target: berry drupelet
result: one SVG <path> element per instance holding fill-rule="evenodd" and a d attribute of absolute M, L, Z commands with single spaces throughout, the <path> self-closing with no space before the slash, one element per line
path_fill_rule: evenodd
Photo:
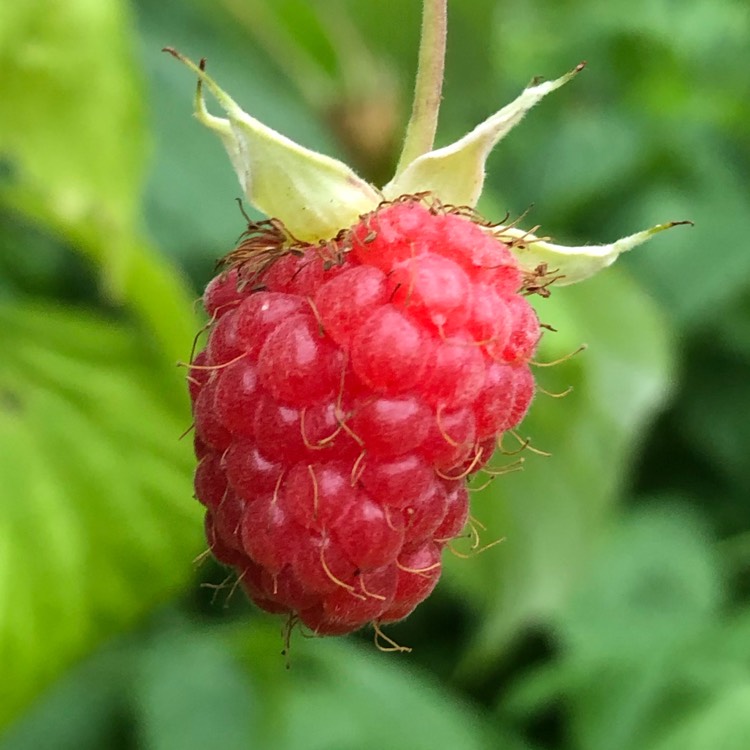
<path fill-rule="evenodd" d="M 311 246 L 295 243 L 284 255 L 262 223 L 254 226 L 250 254 L 243 260 L 242 246 L 228 259 L 231 266 L 209 284 L 203 300 L 211 320 L 206 348 L 195 357 L 190 378 L 199 462 L 195 494 L 206 507 L 206 530 L 214 557 L 234 568 L 250 598 L 263 609 L 291 614 L 318 634 L 341 634 L 373 622 L 391 622 L 406 617 L 438 582 L 444 545 L 462 532 L 468 516 L 467 477 L 488 462 L 498 437 L 521 422 L 535 390 L 528 363 L 541 333 L 536 315 L 522 293 L 524 277 L 508 248 L 474 221 L 422 196 L 384 204 L 331 242 Z"/>

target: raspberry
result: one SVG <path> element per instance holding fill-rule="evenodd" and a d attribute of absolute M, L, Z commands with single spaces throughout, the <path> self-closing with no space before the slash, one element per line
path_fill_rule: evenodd
<path fill-rule="evenodd" d="M 413 196 L 383 205 L 325 244 L 275 247 L 271 256 L 229 257 L 233 266 L 210 282 L 202 300 L 211 321 L 206 348 L 195 357 L 189 383 L 196 429 L 196 496 L 206 507 L 206 535 L 215 558 L 236 570 L 246 594 L 263 610 L 290 615 L 321 636 L 349 633 L 369 623 L 393 622 L 404 618 L 433 590 L 440 576 L 442 550 L 465 528 L 469 506 L 466 477 L 488 461 L 498 436 L 520 423 L 535 393 L 529 362 L 541 331 L 534 311 L 522 294 L 522 274 L 507 247 L 466 216 Z M 249 227 L 261 236 L 254 246 L 262 248 L 263 223 Z"/>

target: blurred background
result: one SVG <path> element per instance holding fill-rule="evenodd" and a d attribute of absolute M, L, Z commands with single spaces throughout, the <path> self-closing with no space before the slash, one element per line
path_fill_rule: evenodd
<path fill-rule="evenodd" d="M 235 200 L 241 193 L 219 141 L 191 119 L 194 78 L 159 49 L 167 44 L 208 63 L 210 72 L 250 113 L 305 145 L 346 160 L 381 185 L 392 173 L 410 104 L 420 19 L 419 0 L 29 0 L 0 3 L 0 727 L 0 750 L 267 748 L 271 750 L 469 749 L 548 750 L 746 750 L 750 745 L 750 402 L 750 6 L 746 0 L 451 0 L 446 82 L 438 145 L 447 144 L 508 101 L 534 76 L 556 77 L 586 59 L 587 71 L 535 109 L 492 155 L 481 211 L 495 220 L 531 209 L 525 221 L 564 243 L 607 242 L 662 221 L 692 219 L 696 227 L 672 230 L 584 285 L 560 289 L 537 305 L 541 319 L 558 330 L 546 335 L 538 359 L 550 361 L 588 343 L 585 353 L 536 374 L 545 391 L 575 390 L 562 400 L 539 393 L 521 432 L 552 457 L 528 454 L 524 471 L 503 476 L 473 497 L 473 514 L 501 544 L 468 559 L 447 554 L 444 578 L 431 598 L 389 635 L 414 649 L 411 655 L 380 653 L 366 632 L 344 639 L 294 639 L 288 660 L 281 656 L 280 622 L 231 595 L 219 565 L 193 562 L 204 549 L 200 508 L 192 498 L 191 441 L 177 439 L 191 423 L 181 370 L 200 322 L 194 300 L 245 226 Z"/>

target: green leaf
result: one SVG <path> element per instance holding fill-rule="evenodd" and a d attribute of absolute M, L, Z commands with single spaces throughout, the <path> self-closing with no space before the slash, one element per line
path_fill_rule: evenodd
<path fill-rule="evenodd" d="M 503 650 L 521 626 L 547 618 L 564 603 L 580 573 L 589 562 L 593 546 L 610 515 L 638 440 L 668 394 L 672 365 L 665 325 L 651 302 L 627 276 L 611 270 L 578 287 L 556 291 L 538 305 L 541 320 L 556 327 L 558 333 L 546 332 L 537 360 L 548 362 L 571 353 L 585 340 L 589 349 L 556 367 L 534 370 L 539 386 L 559 393 L 572 383 L 574 390 L 567 397 L 555 400 L 540 392 L 518 434 L 532 437 L 532 444 L 553 454 L 549 459 L 528 454 L 523 471 L 501 476 L 485 491 L 473 496 L 471 514 L 487 528 L 481 542 L 504 538 L 505 542 L 467 560 L 447 558 L 447 579 L 482 612 L 481 624 L 462 663 L 462 671 L 482 672 Z M 519 456 L 495 457 L 495 465 L 511 465 Z M 509 451 L 520 446 L 507 436 L 503 447 Z"/>
<path fill-rule="evenodd" d="M 159 367 L 131 329 L 89 315 L 48 306 L 0 309 L 0 344 L 5 353 L 0 368 L 0 479 L 4 488 L 0 534 L 0 662 L 15 691 L 0 707 L 0 726 L 6 723 L 69 664 L 107 637 L 133 623 L 158 602 L 174 592 L 192 575 L 191 560 L 200 549 L 199 507 L 191 499 L 191 442 L 177 439 L 190 421 L 183 399 L 173 394 L 173 376 Z"/>
<path fill-rule="evenodd" d="M 0 735 L 0 749 L 5 750 L 38 750 L 43 747 L 58 750 L 100 750 L 114 745 L 118 719 L 122 714 L 124 699 L 130 686 L 130 666 L 133 660 L 133 650 L 117 644 L 114 648 L 105 648 L 66 673 L 39 701 L 5 732 Z"/>
<path fill-rule="evenodd" d="M 734 651 L 739 638 L 730 636 L 732 628 L 724 628 L 719 619 L 724 590 L 719 562 L 703 523 L 682 504 L 656 505 L 654 499 L 641 510 L 631 514 L 613 527 L 581 577 L 574 595 L 554 620 L 561 647 L 561 656 L 517 685 L 503 702 L 503 712 L 528 717 L 556 698 L 563 698 L 569 708 L 575 746 L 585 750 L 605 747 L 616 750 L 646 747 L 649 739 L 701 709 L 747 668 L 727 667 L 738 662 Z"/>
<path fill-rule="evenodd" d="M 180 628 L 168 627 L 147 645 L 137 659 L 132 688 L 137 732 L 143 746 L 152 750 L 203 750 L 219 743 L 224 750 L 242 750 L 260 746 L 258 735 L 258 715 L 262 707 L 260 691 L 256 692 L 246 672 L 227 646 L 227 640 L 222 632 L 201 630 L 186 625 Z"/>
<path fill-rule="evenodd" d="M 704 709 L 682 722 L 680 726 L 661 740 L 649 746 L 647 750 L 704 750 L 711 748 L 726 750 L 745 750 L 750 744 L 750 679 L 743 684 L 732 685 L 718 695 L 714 701 Z"/>
<path fill-rule="evenodd" d="M 139 83 L 133 69 L 126 5 L 118 0 L 74 0 L 52 7 L 39 0 L 4 5 L 0 11 L 0 26 L 4 31 L 2 64 L 7 79 L 0 102 L 0 148 L 10 164 L 15 178 L 11 187 L 22 200 L 37 202 L 62 224 L 73 227 L 90 224 L 98 237 L 112 236 L 114 241 L 101 247 L 103 269 L 113 290 L 120 286 L 127 267 L 126 247 L 119 247 L 118 236 L 131 231 L 137 214 L 146 143 Z"/>
<path fill-rule="evenodd" d="M 648 189 L 643 190 L 625 213 L 628 221 L 652 220 L 656 207 L 669 213 L 668 218 L 689 218 L 695 222 L 694 231 L 675 233 L 664 238 L 647 252 L 633 254 L 628 260 L 638 277 L 677 322 L 685 326 L 702 327 L 709 320 L 725 325 L 719 314 L 724 304 L 736 297 L 744 290 L 750 269 L 750 257 L 745 249 L 744 237 L 749 233 L 746 215 L 746 187 L 741 176 L 725 166 L 733 157 L 731 149 L 713 141 L 704 128 L 685 128 L 678 142 L 672 146 L 690 169 L 689 176 L 661 181 L 652 180 Z"/>
<path fill-rule="evenodd" d="M 378 652 L 373 645 L 356 645 L 343 639 L 304 639 L 295 631 L 290 654 L 290 670 L 283 672 L 283 658 L 278 655 L 282 643 L 277 629 L 256 627 L 239 632 L 235 641 L 265 695 L 272 698 L 266 708 L 270 731 L 265 746 L 286 750 L 429 750 L 452 747 L 465 749 L 498 748 L 505 750 L 528 750 L 528 746 L 509 731 L 496 731 L 478 707 L 471 706 L 447 687 L 435 683 L 428 675 L 419 673 L 404 655 Z"/>
<path fill-rule="evenodd" d="M 0 103 L 0 140 L 5 157 L 9 158 L 19 189 L 43 193 L 57 215 L 75 224 L 85 216 L 103 225 L 131 221 L 137 208 L 139 188 L 146 154 L 146 140 L 139 82 L 134 72 L 126 4 L 118 0 L 75 0 L 51 7 L 42 0 L 33 0 L 20 4 L 3 4 L 0 14 L 2 61 L 6 79 Z"/>
<path fill-rule="evenodd" d="M 691 397 L 678 417 L 685 436 L 704 461 L 710 461 L 719 476 L 732 484 L 741 492 L 750 492 L 750 472 L 747 459 L 747 447 L 750 442 L 750 423 L 746 417 L 750 408 L 750 393 L 747 388 L 750 367 L 739 364 L 735 353 L 723 351 L 715 346 L 715 340 L 698 344 L 695 348 L 695 357 L 686 380 L 686 387 Z M 740 508 L 736 508 L 732 514 L 735 519 Z"/>
<path fill-rule="evenodd" d="M 620 524 L 580 581 L 580 589 L 563 612 L 560 621 L 563 643 L 581 659 L 605 657 L 611 660 L 631 660 L 640 655 L 667 651 L 692 637 L 713 621 L 723 597 L 723 585 L 716 556 L 710 546 L 705 527 L 685 508 L 676 506 L 652 507 L 633 515 Z"/>
<path fill-rule="evenodd" d="M 6 4 L 0 6 L 0 56 L 5 82 L 0 100 L 0 155 L 11 176 L 0 184 L 0 202 L 41 222 L 79 250 L 100 269 L 106 293 L 114 302 L 127 302 L 153 330 L 170 360 L 183 356 L 195 326 L 190 294 L 180 276 L 144 241 L 139 224 L 140 199 L 147 140 L 140 86 L 132 55 L 130 25 L 126 4 L 120 0 L 72 0 L 52 7 L 40 0 Z"/>

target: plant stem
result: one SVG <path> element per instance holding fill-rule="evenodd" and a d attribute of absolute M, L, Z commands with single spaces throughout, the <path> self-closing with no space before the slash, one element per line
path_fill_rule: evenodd
<path fill-rule="evenodd" d="M 418 66 L 412 110 L 396 175 L 400 174 L 414 159 L 432 150 L 434 142 L 442 91 L 447 27 L 447 0 L 424 0 Z"/>

